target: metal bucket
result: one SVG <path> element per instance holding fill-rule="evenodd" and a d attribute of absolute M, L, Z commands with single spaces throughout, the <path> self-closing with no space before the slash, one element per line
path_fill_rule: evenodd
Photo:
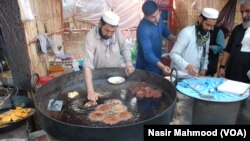
<path fill-rule="evenodd" d="M 193 116 L 192 123 L 195 124 L 235 124 L 241 103 L 241 101 L 233 102 L 217 102 L 207 101 L 196 99 L 195 100 L 193 108 Z"/>

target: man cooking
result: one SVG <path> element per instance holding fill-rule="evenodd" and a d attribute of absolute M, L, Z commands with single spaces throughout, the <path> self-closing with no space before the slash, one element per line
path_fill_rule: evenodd
<path fill-rule="evenodd" d="M 128 75 L 136 71 L 132 64 L 129 48 L 125 46 L 125 40 L 118 28 L 119 21 L 120 19 L 118 15 L 110 11 L 106 11 L 101 18 L 99 24 L 87 33 L 85 41 L 84 54 L 85 63 L 85 67 L 83 72 L 87 89 L 87 99 L 94 102 L 97 101 L 99 96 L 101 96 L 100 93 L 96 92 L 94 89 L 92 78 L 92 71 L 96 68 L 104 68 L 117 67 L 121 67 L 120 60 L 121 56 L 123 57 L 126 65 L 125 70 L 126 74 Z"/>
<path fill-rule="evenodd" d="M 216 9 L 210 8 L 204 8 L 201 13 L 197 21 L 194 25 L 188 26 L 181 30 L 179 34 L 171 52 L 170 55 L 172 61 L 171 64 L 171 68 L 175 68 L 178 70 L 185 71 L 190 75 L 194 76 L 198 74 L 204 76 L 206 73 L 208 62 L 208 53 L 209 47 L 210 35 L 209 31 L 212 30 L 216 23 L 219 13 Z"/>
<path fill-rule="evenodd" d="M 140 22 L 137 29 L 137 36 L 138 48 L 136 64 L 136 68 L 152 72 L 161 75 L 168 75 L 171 71 L 169 67 L 165 65 L 160 61 L 162 54 L 162 38 L 165 37 L 169 42 L 174 43 L 176 39 L 176 36 L 172 34 L 166 26 L 166 25 L 161 18 L 159 9 L 156 3 L 155 2 L 150 0 L 145 2 L 142 7 L 142 10 L 144 14 L 144 17 Z"/>
<path fill-rule="evenodd" d="M 198 75 L 205 76 L 207 68 L 208 62 L 208 55 L 209 47 L 210 35 L 209 31 L 212 30 L 215 24 L 218 17 L 219 13 L 216 9 L 210 8 L 204 8 L 199 16 L 197 21 L 195 24 L 188 26 L 181 30 L 179 34 L 171 52 L 170 51 L 171 62 L 172 60 L 170 67 L 178 70 L 187 72 L 190 76 L 196 76 Z M 177 111 L 176 115 L 180 115 L 179 119 L 186 119 L 182 124 L 191 124 L 192 120 L 192 113 L 193 109 L 194 99 L 184 95 L 178 93 L 177 95 L 180 105 L 185 104 L 185 108 L 179 108 L 182 109 Z M 175 120 L 171 124 L 175 124 L 179 121 Z"/>

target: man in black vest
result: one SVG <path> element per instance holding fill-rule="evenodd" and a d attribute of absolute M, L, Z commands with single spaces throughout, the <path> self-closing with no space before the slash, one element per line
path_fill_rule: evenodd
<path fill-rule="evenodd" d="M 224 34 L 221 29 L 219 29 L 216 25 L 212 31 L 210 31 L 210 41 L 209 54 L 208 61 L 209 59 L 208 69 L 206 73 L 207 76 L 214 76 L 216 74 L 218 65 L 218 60 L 220 55 L 223 51 L 224 47 L 225 47 Z"/>
<path fill-rule="evenodd" d="M 240 9 L 241 14 L 243 21 L 242 23 L 234 27 L 233 31 L 232 31 L 227 44 L 226 48 L 224 49 L 223 56 L 221 60 L 219 69 L 218 76 L 233 80 L 242 82 L 246 83 L 250 83 L 250 79 L 248 77 L 248 72 L 250 69 L 250 37 L 249 38 L 250 30 L 250 0 L 241 0 Z M 242 124 L 249 124 L 250 126 L 250 98 L 249 96 L 246 100 L 242 101 L 241 107 L 238 116 L 237 123 Z"/>

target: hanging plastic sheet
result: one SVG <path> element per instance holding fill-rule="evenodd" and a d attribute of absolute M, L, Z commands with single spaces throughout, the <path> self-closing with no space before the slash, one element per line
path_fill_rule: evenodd
<path fill-rule="evenodd" d="M 228 0 L 227 4 L 226 4 L 220 12 L 219 16 L 217 20 L 217 26 L 221 28 L 224 33 L 226 39 L 229 36 L 231 31 L 232 31 L 234 24 L 235 14 L 237 2 L 237 0 Z"/>
<path fill-rule="evenodd" d="M 69 0 L 65 0 L 63 4 L 63 14 L 64 19 L 69 18 L 74 18 L 75 20 L 87 22 L 92 24 L 97 25 L 104 11 L 109 10 L 113 11 L 114 12 L 119 15 L 120 19 L 119 27 L 122 28 L 127 28 L 136 27 L 140 21 L 142 17 L 141 4 L 142 6 L 143 0 L 125 0 L 127 1 L 121 0 L 74 0 L 75 2 Z M 138 11 L 139 12 L 134 12 L 134 11 Z"/>
<path fill-rule="evenodd" d="M 31 8 L 30 1 L 31 0 L 18 0 L 19 8 L 20 8 L 21 18 L 22 21 L 29 21 L 34 20 L 34 16 Z"/>

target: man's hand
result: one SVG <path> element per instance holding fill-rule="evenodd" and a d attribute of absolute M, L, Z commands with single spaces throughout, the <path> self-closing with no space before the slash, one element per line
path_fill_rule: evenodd
<path fill-rule="evenodd" d="M 201 70 L 199 73 L 200 76 L 205 76 L 206 74 L 206 70 Z"/>
<path fill-rule="evenodd" d="M 160 61 L 158 61 L 156 65 L 157 65 L 157 67 L 161 69 L 164 75 L 169 75 L 171 73 L 171 69 L 167 66 L 165 65 Z"/>
<path fill-rule="evenodd" d="M 125 70 L 125 72 L 127 76 L 135 71 L 135 68 L 132 66 L 127 66 Z"/>
<path fill-rule="evenodd" d="M 163 68 L 162 66 L 162 70 L 164 75 L 169 75 L 171 73 L 171 69 L 167 66 L 164 66 Z"/>
<path fill-rule="evenodd" d="M 197 76 L 198 75 L 198 71 L 193 65 L 189 64 L 188 65 L 186 68 L 187 71 L 189 75 L 193 76 Z"/>
<path fill-rule="evenodd" d="M 97 98 L 103 96 L 101 94 L 94 91 L 90 92 L 88 92 L 87 99 L 91 101 L 96 101 L 99 99 Z"/>
<path fill-rule="evenodd" d="M 218 77 L 225 77 L 225 68 L 219 68 L 218 75 Z"/>

